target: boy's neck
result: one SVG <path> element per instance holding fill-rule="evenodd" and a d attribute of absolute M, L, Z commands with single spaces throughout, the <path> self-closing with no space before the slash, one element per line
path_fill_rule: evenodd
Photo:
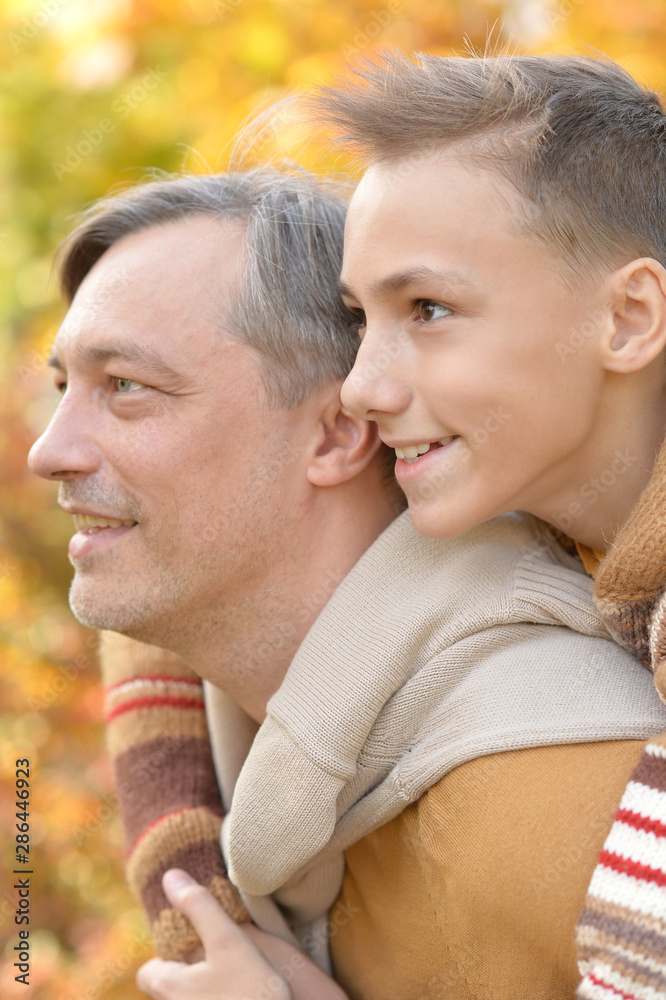
<path fill-rule="evenodd" d="M 662 398 L 653 407 L 641 405 L 616 409 L 612 419 L 598 423 L 600 429 L 581 454 L 574 486 L 562 491 L 559 500 L 551 501 L 549 513 L 545 519 L 554 524 L 578 543 L 603 554 L 612 542 L 617 532 L 625 522 L 650 478 L 653 465 L 666 433 L 666 399 Z M 618 412 L 622 414 L 621 426 L 617 416 Z"/>

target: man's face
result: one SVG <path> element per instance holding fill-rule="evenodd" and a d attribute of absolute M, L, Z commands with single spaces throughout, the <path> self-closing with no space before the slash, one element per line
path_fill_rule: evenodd
<path fill-rule="evenodd" d="M 574 293 L 565 286 L 552 256 L 523 234 L 514 220 L 519 201 L 508 185 L 490 172 L 461 164 L 451 153 L 424 158 L 418 165 L 374 166 L 365 176 L 353 198 L 348 217 L 342 279 L 347 305 L 363 312 L 360 348 L 355 366 L 342 389 L 343 402 L 354 414 L 378 421 L 380 437 L 397 450 L 396 475 L 407 496 L 416 528 L 426 534 L 448 538 L 503 512 L 523 508 L 548 519 L 569 494 L 572 485 L 590 475 L 603 377 L 597 346 L 606 315 L 599 309 L 601 290 Z"/>
<path fill-rule="evenodd" d="M 196 217 L 129 236 L 107 251 L 83 281 L 59 331 L 54 345 L 55 377 L 64 395 L 48 428 L 31 450 L 30 465 L 41 477 L 60 480 L 59 503 L 74 516 L 76 529 L 68 550 L 75 572 L 70 594 L 71 607 L 83 623 L 108 628 L 174 648 L 174 639 L 222 618 L 230 594 L 239 602 L 271 565 L 285 512 L 296 500 L 288 484 L 289 447 L 298 411 L 268 411 L 257 363 L 251 350 L 220 331 L 243 261 L 243 233 L 240 225 Z"/>

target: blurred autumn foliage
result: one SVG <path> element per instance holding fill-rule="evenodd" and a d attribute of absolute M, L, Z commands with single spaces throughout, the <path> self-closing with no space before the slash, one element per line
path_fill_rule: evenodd
<path fill-rule="evenodd" d="M 4 0 L 0 8 L 0 350 L 2 466 L 0 540 L 0 767 L 1 771 L 0 944 L 4 949 L 0 994 L 58 1000 L 139 997 L 133 983 L 136 967 L 151 954 L 143 915 L 123 884 L 120 830 L 108 763 L 104 753 L 101 702 L 93 633 L 77 625 L 67 607 L 69 519 L 55 506 L 55 489 L 26 472 L 27 449 L 45 426 L 56 400 L 44 364 L 62 312 L 50 274 L 53 253 L 77 211 L 115 186 L 136 182 L 148 168 L 205 170 L 223 169 L 230 140 L 247 115 L 290 90 L 303 89 L 338 72 L 356 53 L 384 44 L 448 55 L 470 45 L 484 49 L 488 33 L 520 52 L 582 52 L 587 46 L 613 56 L 653 89 L 662 90 L 666 7 L 658 0 L 14 0 Z M 16 901 L 12 875 L 15 829 L 15 760 L 31 759 L 31 987 L 15 983 Z"/>

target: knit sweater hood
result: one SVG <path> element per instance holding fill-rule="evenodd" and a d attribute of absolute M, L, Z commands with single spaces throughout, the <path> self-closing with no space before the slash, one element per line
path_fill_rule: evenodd
<path fill-rule="evenodd" d="M 569 556 L 537 522 L 514 514 L 499 518 L 452 540 L 432 540 L 416 533 L 406 512 L 383 533 L 343 581 L 304 640 L 259 729 L 223 693 L 207 684 L 206 701 L 214 756 L 223 798 L 230 811 L 224 822 L 222 844 L 230 874 L 253 918 L 262 928 L 288 938 L 294 930 L 300 943 L 326 967 L 325 918 L 341 887 L 346 848 L 400 813 L 454 767 L 483 755 L 521 748 L 622 738 L 645 738 L 666 727 L 666 713 L 655 696 L 650 676 L 633 657 L 612 642 L 593 602 L 591 584 L 575 558 Z"/>
<path fill-rule="evenodd" d="M 653 670 L 657 689 L 662 699 L 666 700 L 666 440 L 657 458 L 649 481 L 628 519 L 616 536 L 596 574 L 594 593 L 596 604 L 609 631 L 617 641 Z"/>

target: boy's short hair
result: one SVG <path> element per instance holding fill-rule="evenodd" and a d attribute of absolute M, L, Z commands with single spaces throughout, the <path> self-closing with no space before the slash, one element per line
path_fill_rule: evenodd
<path fill-rule="evenodd" d="M 561 258 L 572 278 L 582 268 L 595 272 L 646 255 L 666 266 L 666 117 L 658 95 L 644 89 L 618 65 L 610 60 L 555 56 L 439 57 L 418 55 L 416 62 L 401 53 L 390 52 L 361 60 L 344 81 L 320 89 L 314 98 L 315 118 L 335 130 L 344 146 L 367 164 L 398 164 L 401 174 L 429 154 L 453 145 L 465 158 L 499 173 L 518 191 L 528 233 Z"/>

